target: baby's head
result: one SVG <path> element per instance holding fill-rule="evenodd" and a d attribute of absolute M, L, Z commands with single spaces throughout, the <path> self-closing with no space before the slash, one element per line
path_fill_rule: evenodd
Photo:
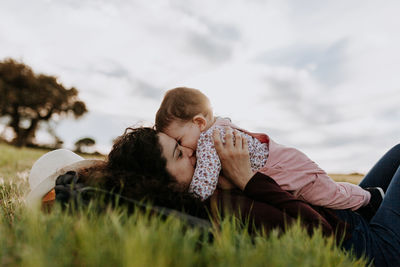
<path fill-rule="evenodd" d="M 156 114 L 155 124 L 156 130 L 164 133 L 177 140 L 180 145 L 196 150 L 200 133 L 208 129 L 211 125 L 213 121 L 213 114 L 209 99 L 203 93 L 196 89 L 183 87 L 179 87 L 167 91 L 159 109 Z"/>

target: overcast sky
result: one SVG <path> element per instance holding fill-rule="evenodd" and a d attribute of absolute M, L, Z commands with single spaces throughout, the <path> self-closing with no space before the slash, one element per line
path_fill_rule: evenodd
<path fill-rule="evenodd" d="M 231 117 L 236 124 L 251 131 L 268 133 L 278 143 L 299 148 L 328 172 L 366 172 L 384 152 L 400 140 L 400 3 L 396 1 L 302 1 L 290 0 L 268 1 L 259 0 L 179 1 L 155 0 L 149 1 L 103 0 L 0 0 L 0 60 L 9 57 L 21 60 L 38 72 L 57 76 L 64 85 L 77 87 L 90 112 L 78 121 L 69 120 L 58 122 L 57 133 L 69 147 L 81 137 L 94 137 L 103 153 L 109 151 L 112 139 L 121 134 L 128 125 L 153 124 L 155 113 L 166 90 L 180 85 L 200 89 L 210 98 L 216 115 Z"/>

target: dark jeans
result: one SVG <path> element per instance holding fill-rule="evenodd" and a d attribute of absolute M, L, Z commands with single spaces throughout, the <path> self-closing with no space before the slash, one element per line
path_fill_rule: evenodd
<path fill-rule="evenodd" d="M 375 266 L 400 266 L 400 144 L 394 147 L 383 156 L 363 179 L 360 184 L 361 187 L 381 187 L 385 192 L 385 196 L 383 201 L 377 212 L 369 223 L 356 213 L 349 210 L 339 210 L 335 211 L 337 215 L 351 225 L 353 230 L 351 238 L 343 243 L 343 247 L 348 250 L 352 249 L 357 256 L 366 255 L 369 259 L 373 260 Z"/>

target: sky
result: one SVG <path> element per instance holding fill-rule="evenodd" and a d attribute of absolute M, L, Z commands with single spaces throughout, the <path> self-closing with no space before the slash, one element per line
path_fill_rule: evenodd
<path fill-rule="evenodd" d="M 72 148 L 74 142 L 83 137 L 93 137 L 97 143 L 97 149 L 106 154 L 110 150 L 113 139 L 122 134 L 127 126 L 153 125 L 155 114 L 166 90 L 180 86 L 185 86 L 199 89 L 209 97 L 216 115 L 231 118 L 234 123 L 250 131 L 267 133 L 276 142 L 300 149 L 327 171 L 341 173 L 357 172 L 366 173 L 383 154 L 400 140 L 400 33 L 399 1 L 353 1 L 283 0 L 222 0 L 218 1 L 200 0 L 154 0 L 150 1 L 120 0 L 1 0 L 0 5 L 0 60 L 11 57 L 31 66 L 35 72 L 54 75 L 67 87 L 75 86 L 79 91 L 79 96 L 87 105 L 89 112 L 79 120 L 66 119 L 55 122 L 57 136 L 64 140 L 66 148 Z M 47 140 L 43 131 L 37 134 L 38 140 Z"/>

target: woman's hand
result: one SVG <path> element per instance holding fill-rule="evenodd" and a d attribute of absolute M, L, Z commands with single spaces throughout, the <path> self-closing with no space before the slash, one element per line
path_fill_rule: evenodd
<path fill-rule="evenodd" d="M 242 137 L 237 131 L 234 132 L 235 140 L 235 145 L 233 141 L 232 129 L 228 127 L 226 130 L 225 138 L 226 140 L 225 144 L 222 143 L 219 131 L 218 129 L 215 129 L 213 133 L 214 144 L 219 157 L 221 161 L 222 168 L 224 176 L 229 179 L 238 187 L 243 191 L 248 181 L 253 177 L 254 173 L 251 168 L 250 159 L 248 148 L 247 139 Z"/>

